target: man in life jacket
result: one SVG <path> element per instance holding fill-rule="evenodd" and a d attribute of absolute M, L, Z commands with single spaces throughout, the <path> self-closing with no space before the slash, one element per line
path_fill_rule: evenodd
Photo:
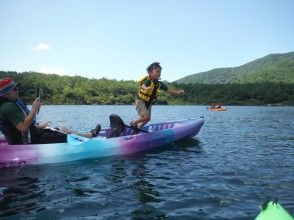
<path fill-rule="evenodd" d="M 137 128 L 139 128 L 143 127 L 146 123 L 150 121 L 151 117 L 151 108 L 152 104 L 156 101 L 160 90 L 166 91 L 171 94 L 179 95 L 183 95 L 184 94 L 184 90 L 177 90 L 169 88 L 163 82 L 159 81 L 161 74 L 161 72 L 162 68 L 158 62 L 154 62 L 147 68 L 148 76 L 146 76 L 140 80 L 139 79 L 140 88 L 136 101 L 136 109 L 140 117 L 136 120 L 132 122 L 131 121 L 131 126 L 133 126 Z"/>
<path fill-rule="evenodd" d="M 95 129 L 91 130 L 90 132 L 82 133 L 75 131 L 70 130 L 64 127 L 53 129 L 48 129 L 49 122 L 41 124 L 36 124 L 35 118 L 42 104 L 41 100 L 38 98 L 33 102 L 31 110 L 28 109 L 26 105 L 21 100 L 18 93 L 17 83 L 12 80 L 14 79 L 7 77 L 0 80 L 0 130 L 5 137 L 8 144 L 37 144 L 56 143 L 60 143 L 67 142 L 67 134 L 72 133 L 89 138 L 97 136 L 101 128 L 102 127 L 98 124 Z"/>

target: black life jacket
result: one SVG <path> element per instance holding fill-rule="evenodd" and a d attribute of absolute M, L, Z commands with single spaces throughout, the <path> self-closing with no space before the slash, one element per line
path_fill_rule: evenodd
<path fill-rule="evenodd" d="M 29 130 L 25 132 L 21 132 L 7 119 L 0 119 L 0 130 L 5 137 L 8 144 L 14 144 L 12 145 L 21 144 L 27 144 L 31 143 L 30 136 L 30 130 Z M 15 104 L 21 110 L 25 117 L 27 116 L 26 112 L 21 107 L 21 106 L 14 102 L 9 99 L 5 98 L 0 98 L 0 106 L 4 104 L 4 103 L 11 102 Z"/>

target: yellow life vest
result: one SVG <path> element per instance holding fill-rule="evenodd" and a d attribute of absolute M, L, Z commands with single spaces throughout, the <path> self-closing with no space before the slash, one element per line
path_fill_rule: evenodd
<path fill-rule="evenodd" d="M 143 77 L 137 82 L 140 84 L 140 89 L 138 93 L 138 97 L 143 100 L 144 100 L 147 105 L 149 106 L 153 100 L 156 100 L 159 93 L 160 87 L 161 87 L 161 83 L 159 82 L 156 83 L 152 81 L 148 75 Z M 145 80 L 149 80 L 147 79 L 151 80 L 151 84 L 149 85 L 153 88 L 150 90 L 146 90 L 141 88 L 141 87 Z"/>

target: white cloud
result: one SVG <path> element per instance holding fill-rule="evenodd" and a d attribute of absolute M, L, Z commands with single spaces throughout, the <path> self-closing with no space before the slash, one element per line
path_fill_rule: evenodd
<path fill-rule="evenodd" d="M 52 67 L 44 66 L 40 68 L 39 72 L 47 74 L 52 74 L 63 75 L 67 75 L 67 72 L 66 71 L 62 69 L 57 67 Z"/>
<path fill-rule="evenodd" d="M 50 50 L 51 48 L 51 46 L 49 44 L 41 42 L 41 43 L 38 44 L 32 47 L 31 48 L 35 50 Z"/>

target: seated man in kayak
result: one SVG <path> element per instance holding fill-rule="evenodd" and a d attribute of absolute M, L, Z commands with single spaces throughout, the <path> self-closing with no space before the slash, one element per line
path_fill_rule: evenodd
<path fill-rule="evenodd" d="M 131 121 L 131 126 L 133 126 L 137 128 L 139 128 L 143 127 L 146 123 L 150 121 L 151 117 L 151 106 L 157 99 L 158 94 L 160 89 L 161 90 L 166 91 L 170 94 L 177 95 L 182 95 L 184 94 L 184 90 L 177 90 L 170 88 L 163 83 L 164 82 L 159 81 L 161 74 L 161 72 L 162 68 L 158 62 L 154 62 L 147 68 L 148 76 L 145 76 L 143 79 L 139 80 L 140 88 L 136 102 L 136 109 L 140 117 L 136 120 L 132 122 Z"/>
<path fill-rule="evenodd" d="M 67 141 L 67 134 L 71 133 L 79 135 L 85 137 L 89 138 L 96 137 L 99 132 L 100 132 L 101 126 L 98 124 L 96 128 L 86 133 L 80 133 L 76 131 L 70 130 L 64 127 L 59 128 L 55 129 L 48 129 L 47 127 L 50 123 L 36 124 L 35 117 L 39 110 L 42 104 L 41 100 L 38 98 L 33 102 L 32 107 L 30 112 L 27 107 L 20 99 L 18 92 L 17 84 L 9 77 L 5 77 L 7 78 L 0 79 L 0 128 L 1 132 L 5 135 L 6 140 L 8 144 L 31 144 L 62 143 Z"/>

